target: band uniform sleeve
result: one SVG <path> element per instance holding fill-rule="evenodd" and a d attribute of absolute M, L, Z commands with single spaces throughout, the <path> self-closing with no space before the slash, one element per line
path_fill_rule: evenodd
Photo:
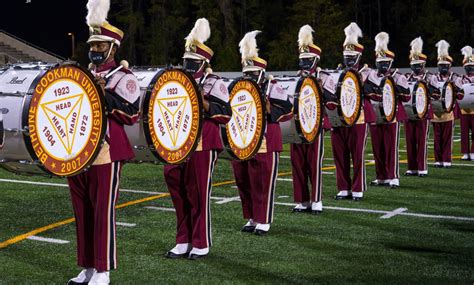
<path fill-rule="evenodd" d="M 397 95 L 399 99 L 403 102 L 407 102 L 411 99 L 410 91 L 407 78 L 403 75 L 398 73 L 394 75 L 395 84 L 396 84 Z"/>
<path fill-rule="evenodd" d="M 456 74 L 454 74 L 453 77 L 453 82 L 455 86 L 455 90 L 457 99 L 459 100 L 463 99 L 464 95 L 464 90 L 462 86 L 463 84 L 462 76 L 460 76 Z"/>
<path fill-rule="evenodd" d="M 365 69 L 361 74 L 362 78 L 366 77 L 363 81 L 363 89 L 364 95 L 368 97 L 370 99 L 376 101 L 381 101 L 382 99 L 382 91 L 380 87 L 380 85 L 382 78 L 377 77 L 376 71 L 369 69 Z"/>
<path fill-rule="evenodd" d="M 206 82 L 203 87 L 205 94 L 206 99 L 209 101 L 209 111 L 205 113 L 206 118 L 210 119 L 219 124 L 226 124 L 230 120 L 232 115 L 232 111 L 229 100 L 229 96 L 227 88 L 222 79 L 209 78 Z"/>
<path fill-rule="evenodd" d="M 139 107 L 140 91 L 138 81 L 134 75 L 130 73 L 116 72 L 108 82 L 105 89 L 105 95 L 106 107 L 110 117 L 123 124 L 132 125 L 138 120 L 139 114 Z"/>
<path fill-rule="evenodd" d="M 269 87 L 270 89 L 269 98 L 271 106 L 270 108 L 270 112 L 267 116 L 270 123 L 274 123 L 287 121 L 291 119 L 293 115 L 293 106 L 288 97 L 282 86 L 275 81 L 271 81 Z"/>

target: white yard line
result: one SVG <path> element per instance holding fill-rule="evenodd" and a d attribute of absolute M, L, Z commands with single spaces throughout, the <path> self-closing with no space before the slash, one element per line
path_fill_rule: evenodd
<path fill-rule="evenodd" d="M 134 227 L 137 225 L 134 223 L 130 223 L 120 222 L 116 222 L 116 225 L 126 227 Z"/>
<path fill-rule="evenodd" d="M 26 237 L 28 238 L 26 239 L 37 241 L 52 243 L 57 244 L 66 244 L 70 242 L 70 241 L 58 239 L 49 238 L 41 237 L 33 235 L 33 236 Z"/>
<path fill-rule="evenodd" d="M 223 204 L 228 203 L 234 201 L 240 201 L 240 196 L 236 196 L 234 197 L 222 198 L 218 201 L 214 203 L 216 204 Z"/>
<path fill-rule="evenodd" d="M 386 214 L 380 217 L 382 219 L 388 219 L 395 216 L 400 214 L 408 210 L 407 208 L 398 208 L 394 210 L 393 211 Z"/>
<path fill-rule="evenodd" d="M 467 166 L 474 167 L 474 163 L 472 164 L 456 163 L 452 163 L 452 166 Z M 434 165 L 436 163 L 427 163 L 430 165 Z"/>
<path fill-rule="evenodd" d="M 402 212 L 395 214 L 397 215 L 406 216 L 410 216 L 426 218 L 437 219 L 459 220 L 466 221 L 474 221 L 474 217 L 463 217 L 455 216 L 437 215 L 417 213 Z M 335 207 L 327 206 L 323 208 L 325 209 L 340 211 L 360 212 L 381 214 L 385 215 L 393 213 L 395 211 L 390 211 L 376 210 L 360 208 L 355 208 Z M 54 186 L 61 187 L 68 187 L 68 184 L 49 183 L 30 181 L 19 180 L 5 179 L 0 179 L 0 182 L 19 183 L 25 184 L 40 185 Z M 236 197 L 211 197 L 212 200 L 227 201 L 219 204 L 223 204 L 226 203 L 241 200 Z M 162 192 L 146 191 L 138 190 L 122 189 L 119 191 L 136 193 L 153 194 L 163 194 Z M 151 206 L 146 206 L 145 208 L 149 209 L 172 212 L 176 212 L 174 208 L 159 207 Z M 274 202 L 278 205 L 290 206 L 294 207 L 297 204 L 291 203 Z M 474 164 L 454 164 L 452 165 L 474 166 Z"/>
<path fill-rule="evenodd" d="M 173 208 L 161 207 L 150 206 L 147 206 L 143 208 L 149 209 L 161 211 L 173 212 L 177 211 Z"/>

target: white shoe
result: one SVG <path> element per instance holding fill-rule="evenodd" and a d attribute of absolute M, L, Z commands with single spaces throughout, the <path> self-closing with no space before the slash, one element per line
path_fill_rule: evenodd
<path fill-rule="evenodd" d="M 96 271 L 90 280 L 88 284 L 91 285 L 106 285 L 110 283 L 109 272 L 107 271 L 102 272 L 98 272 Z"/>
<path fill-rule="evenodd" d="M 452 166 L 452 163 L 450 162 L 443 162 L 443 167 L 448 168 Z"/>
<path fill-rule="evenodd" d="M 336 200 L 349 199 L 351 198 L 351 191 L 346 190 L 342 190 L 340 191 L 339 191 L 337 195 L 335 197 Z"/>
<path fill-rule="evenodd" d="M 312 202 L 311 207 L 311 212 L 314 214 L 318 214 L 322 213 L 323 209 L 323 206 L 321 201 L 317 202 Z"/>
<path fill-rule="evenodd" d="M 387 180 L 390 182 L 388 182 L 390 187 L 393 188 L 399 187 L 399 179 L 396 178 L 394 179 Z"/>
<path fill-rule="evenodd" d="M 470 153 L 470 158 L 473 162 L 474 160 L 474 153 Z"/>
<path fill-rule="evenodd" d="M 258 235 L 260 235 L 264 234 L 268 232 L 270 228 L 270 224 L 265 224 L 257 223 L 256 228 L 255 226 L 255 231 L 254 233 Z"/>
<path fill-rule="evenodd" d="M 174 248 L 169 251 L 172 252 L 172 253 L 180 255 L 188 253 L 191 245 L 188 243 L 178 243 Z"/>
<path fill-rule="evenodd" d="M 352 192 L 352 197 L 355 198 L 362 198 L 363 196 L 363 192 Z"/>
<path fill-rule="evenodd" d="M 471 159 L 469 154 L 463 154 L 462 158 L 460 159 L 463 160 L 470 160 Z"/>
<path fill-rule="evenodd" d="M 298 203 L 292 210 L 292 212 L 305 212 L 307 211 L 309 207 L 306 205 L 303 204 L 310 204 L 307 202 L 303 203 Z"/>
<path fill-rule="evenodd" d="M 194 246 L 190 252 L 190 256 L 191 254 L 202 255 L 207 255 L 209 252 L 209 248 L 207 248 L 209 247 L 200 249 L 198 248 L 194 248 Z"/>
<path fill-rule="evenodd" d="M 90 281 L 92 277 L 95 272 L 95 269 L 93 268 L 85 268 L 87 269 L 83 269 L 77 276 L 78 277 L 73 278 L 68 281 L 68 285 L 86 283 Z"/>

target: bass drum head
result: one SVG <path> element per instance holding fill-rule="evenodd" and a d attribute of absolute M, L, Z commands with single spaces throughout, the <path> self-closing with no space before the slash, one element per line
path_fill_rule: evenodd
<path fill-rule="evenodd" d="M 426 114 L 427 114 L 429 101 L 428 93 L 428 89 L 426 83 L 420 81 L 415 85 L 413 94 L 414 106 L 415 110 L 414 110 L 417 115 L 418 118 L 421 119 L 425 118 Z"/>
<path fill-rule="evenodd" d="M 397 102 L 396 101 L 396 89 L 394 81 L 392 77 L 385 77 L 382 83 L 382 102 L 381 106 L 382 108 L 381 113 L 384 114 L 384 121 L 387 122 L 391 122 L 395 119 L 396 115 Z"/>
<path fill-rule="evenodd" d="M 252 80 L 240 78 L 232 82 L 229 86 L 229 100 L 232 110 L 232 117 L 222 130 L 222 138 L 227 150 L 234 159 L 241 160 L 247 160 L 251 158 L 258 152 L 265 134 L 266 122 L 266 118 L 265 105 L 260 87 Z"/>
<path fill-rule="evenodd" d="M 146 95 L 143 107 L 143 112 L 146 119 L 143 120 L 145 136 L 148 144 L 153 146 L 153 153 L 159 161 L 169 164 L 178 164 L 186 161 L 194 151 L 198 145 L 200 139 L 203 121 L 203 104 L 199 89 L 193 77 L 185 71 L 178 69 L 161 70 L 152 81 L 149 88 L 150 92 Z"/>
<path fill-rule="evenodd" d="M 312 143 L 321 131 L 323 115 L 322 106 L 322 92 L 320 86 L 314 77 L 303 77 L 298 81 L 297 92 L 298 95 L 295 99 L 294 106 L 295 124 L 297 132 L 301 139 L 305 143 Z"/>
<path fill-rule="evenodd" d="M 443 92 L 443 109 L 447 110 L 446 111 L 446 112 L 450 112 L 453 110 L 454 106 L 455 99 L 454 94 L 454 89 L 455 91 L 454 85 L 451 81 L 444 83 L 442 94 Z"/>
<path fill-rule="evenodd" d="M 26 138 L 27 146 L 33 156 L 40 161 L 42 169 L 53 175 L 64 177 L 72 176 L 80 173 L 92 163 L 99 152 L 106 132 L 106 124 L 104 96 L 102 89 L 95 83 L 94 76 L 88 71 L 74 63 L 64 63 L 51 68 L 38 79 L 32 95 L 26 120 L 29 131 Z"/>
<path fill-rule="evenodd" d="M 339 103 L 338 110 L 339 114 L 342 118 L 343 124 L 347 126 L 351 126 L 355 124 L 359 117 L 362 104 L 362 85 L 359 77 L 357 73 L 351 70 L 347 70 L 342 73 L 339 79 L 339 85 L 338 89 L 339 97 Z"/>

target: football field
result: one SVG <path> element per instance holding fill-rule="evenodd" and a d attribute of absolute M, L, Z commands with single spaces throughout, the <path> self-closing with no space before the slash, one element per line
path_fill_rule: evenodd
<path fill-rule="evenodd" d="M 260 236 L 241 232 L 240 228 L 245 224 L 229 161 L 223 158 L 218 161 L 213 177 L 214 186 L 211 201 L 213 245 L 209 256 L 197 261 L 165 259 L 164 254 L 175 245 L 175 213 L 164 182 L 162 165 L 144 164 L 126 164 L 123 170 L 117 213 L 117 247 L 118 269 L 111 273 L 111 283 L 118 284 L 202 283 L 207 284 L 237 283 L 340 284 L 474 284 L 474 162 L 460 161 L 459 122 L 456 120 L 453 166 L 448 169 L 434 168 L 432 134 L 429 143 L 429 175 L 423 178 L 402 176 L 406 169 L 405 138 L 401 127 L 400 158 L 401 187 L 397 189 L 369 186 L 361 202 L 333 200 L 337 192 L 335 171 L 328 132 L 325 136 L 324 182 L 323 197 L 324 212 L 317 216 L 306 213 L 292 213 L 293 195 L 288 144 L 281 156 L 276 192 L 274 222 L 268 235 Z M 0 170 L 0 284 L 64 284 L 81 270 L 76 266 L 76 249 L 74 217 L 65 179 L 21 176 Z M 376 178 L 370 139 L 366 147 L 367 183 Z"/>

